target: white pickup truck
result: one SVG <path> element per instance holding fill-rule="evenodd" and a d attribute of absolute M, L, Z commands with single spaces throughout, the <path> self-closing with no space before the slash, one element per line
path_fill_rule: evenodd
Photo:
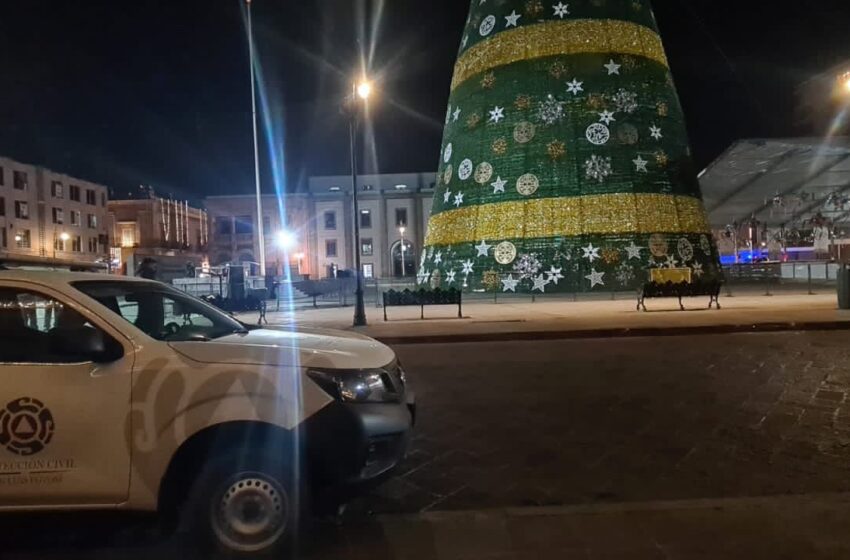
<path fill-rule="evenodd" d="M 306 513 L 318 502 L 339 503 L 391 470 L 405 455 L 414 416 L 413 396 L 406 388 L 405 375 L 391 349 L 367 337 L 348 332 L 248 327 L 215 308 L 160 283 L 95 274 L 10 270 L 0 272 L 0 491 L 0 511 L 110 509 L 156 511 L 227 553 L 244 554 L 280 552 L 291 544 Z"/>

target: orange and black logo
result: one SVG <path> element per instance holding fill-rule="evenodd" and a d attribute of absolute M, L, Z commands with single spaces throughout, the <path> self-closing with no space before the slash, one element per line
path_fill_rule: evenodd
<path fill-rule="evenodd" d="M 27 456 L 36 454 L 43 450 L 53 437 L 55 426 L 52 414 L 40 400 L 28 397 L 22 397 L 7 404 L 0 412 L 0 444 L 13 453 Z"/>

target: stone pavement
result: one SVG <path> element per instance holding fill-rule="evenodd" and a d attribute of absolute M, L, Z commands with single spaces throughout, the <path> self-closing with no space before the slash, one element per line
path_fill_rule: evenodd
<path fill-rule="evenodd" d="M 809 560 L 850 558 L 850 535 L 847 530 L 847 521 L 850 517 L 850 494 L 827 494 L 800 496 L 728 500 L 703 500 L 676 502 L 655 502 L 585 507 L 525 508 L 520 509 L 431 513 L 412 516 L 382 516 L 370 522 L 350 525 L 341 530 L 323 532 L 307 557 L 312 559 L 383 560 L 585 560 L 620 559 L 647 560 L 737 560 L 770 559 Z"/>
<path fill-rule="evenodd" d="M 472 560 L 641 558 L 660 559 L 850 559 L 850 400 L 850 333 L 813 331 L 695 336 L 404 345 L 395 346 L 418 396 L 419 414 L 410 455 L 391 480 L 350 505 L 341 527 L 319 526 L 310 559 L 393 560 Z M 17 560 L 186 559 L 172 544 L 131 544 L 97 522 L 85 524 L 96 538 L 78 549 L 51 535 L 57 524 L 42 521 L 21 530 L 6 524 L 0 538 L 0 558 Z"/>
<path fill-rule="evenodd" d="M 498 304 L 477 300 L 463 305 L 463 319 L 457 319 L 457 306 L 425 307 L 426 320 L 419 320 L 420 308 L 388 308 L 389 322 L 383 322 L 383 309 L 367 306 L 368 326 L 357 330 L 388 343 L 499 340 L 611 336 L 627 336 L 719 332 L 742 332 L 816 328 L 821 329 L 850 328 L 850 311 L 838 310 L 835 293 L 824 293 L 816 295 L 786 294 L 767 297 L 761 292 L 749 291 L 733 297 L 721 297 L 722 310 L 706 310 L 707 297 L 684 300 L 688 311 L 679 311 L 676 299 L 647 300 L 648 312 L 637 312 L 633 298 L 612 300 L 573 301 L 561 298 L 539 299 L 533 304 L 527 299 L 504 299 Z M 275 325 L 296 324 L 306 326 L 351 329 L 353 309 L 349 307 L 272 312 L 267 315 L 269 323 Z M 239 318 L 250 323 L 257 322 L 257 313 L 242 313 Z"/>
<path fill-rule="evenodd" d="M 399 345 L 395 347 L 417 395 L 419 413 L 411 453 L 394 478 L 349 508 L 353 517 L 367 512 L 390 513 L 718 498 L 850 491 L 850 333 L 814 331 L 696 336 L 477 343 Z"/>

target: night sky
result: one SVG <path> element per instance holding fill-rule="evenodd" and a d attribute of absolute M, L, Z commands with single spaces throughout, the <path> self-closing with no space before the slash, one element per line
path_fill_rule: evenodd
<path fill-rule="evenodd" d="M 0 30 L 0 154 L 108 184 L 120 195 L 143 183 L 179 197 L 198 198 L 204 195 L 251 192 L 253 181 L 249 81 L 244 27 L 239 0 L 52 0 L 4 1 Z M 452 69 L 468 7 L 467 0 L 385 0 L 382 12 L 377 1 L 345 0 L 254 0 L 254 24 L 270 118 L 278 139 L 271 150 L 286 171 L 286 188 L 293 191 L 309 175 L 347 173 L 347 123 L 338 109 L 359 59 L 358 36 L 366 53 L 374 43 L 373 70 L 382 77 L 380 99 L 373 117 L 379 172 L 431 171 L 436 168 Z M 686 115 L 699 166 L 707 165 L 737 138 L 780 136 L 811 133 L 795 125 L 792 114 L 795 86 L 812 75 L 850 58 L 850 3 L 845 0 L 783 3 L 754 0 L 655 0 L 654 5 Z M 272 189 L 269 143 L 261 144 L 264 187 Z"/>

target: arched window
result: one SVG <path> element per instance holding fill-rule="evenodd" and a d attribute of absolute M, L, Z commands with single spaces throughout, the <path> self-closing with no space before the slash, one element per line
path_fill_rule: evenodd
<path fill-rule="evenodd" d="M 416 260 L 415 250 L 411 242 L 406 239 L 404 241 L 404 248 L 403 252 L 401 241 L 397 241 L 392 247 L 391 251 L 392 269 L 392 273 L 394 277 L 411 277 L 415 276 L 416 272 L 415 264 Z"/>

